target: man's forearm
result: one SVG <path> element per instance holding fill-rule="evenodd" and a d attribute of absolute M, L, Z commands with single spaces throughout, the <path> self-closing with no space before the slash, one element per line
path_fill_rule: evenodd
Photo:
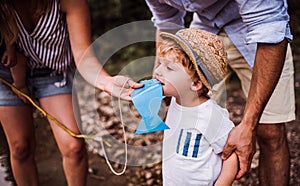
<path fill-rule="evenodd" d="M 285 38 L 283 41 L 277 44 L 265 44 L 259 43 L 257 47 L 257 51 L 253 71 L 250 89 L 242 123 L 249 125 L 253 130 L 256 128 L 257 124 L 266 104 L 271 96 L 277 84 L 281 74 L 285 59 L 286 52 L 287 46 L 287 41 Z"/>

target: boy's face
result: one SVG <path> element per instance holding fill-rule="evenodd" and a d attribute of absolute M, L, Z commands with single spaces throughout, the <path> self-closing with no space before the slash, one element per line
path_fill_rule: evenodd
<path fill-rule="evenodd" d="M 158 66 L 155 68 L 154 73 L 155 78 L 162 83 L 163 93 L 166 96 L 173 96 L 177 98 L 186 94 L 188 90 L 189 92 L 193 83 L 189 75 L 186 71 L 184 66 L 179 62 L 174 62 L 174 61 L 171 56 L 166 55 L 164 58 L 160 58 L 159 63 L 158 61 Z"/>

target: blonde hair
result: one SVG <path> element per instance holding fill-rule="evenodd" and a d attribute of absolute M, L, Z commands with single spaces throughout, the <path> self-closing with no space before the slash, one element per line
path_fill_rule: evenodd
<path fill-rule="evenodd" d="M 199 76 L 194 65 L 189 57 L 182 49 L 177 43 L 172 40 L 166 39 L 164 39 L 158 49 L 159 57 L 164 58 L 166 58 L 167 57 L 172 59 L 172 62 L 178 62 L 182 64 L 185 68 L 186 71 L 189 75 L 191 79 L 194 83 L 198 83 L 196 82 L 201 81 Z M 207 93 L 209 91 L 207 87 L 203 84 L 203 88 L 198 92 L 199 97 L 200 95 L 208 97 Z"/>
<path fill-rule="evenodd" d="M 0 29 L 1 39 L 0 43 L 1 43 L 3 39 L 6 44 L 12 44 L 17 40 L 18 34 L 18 28 L 16 22 L 16 18 L 15 9 L 11 0 L 0 0 Z M 52 2 L 52 0 L 38 0 L 37 3 L 38 3 L 34 15 L 35 18 L 38 18 L 45 14 L 50 10 Z"/>

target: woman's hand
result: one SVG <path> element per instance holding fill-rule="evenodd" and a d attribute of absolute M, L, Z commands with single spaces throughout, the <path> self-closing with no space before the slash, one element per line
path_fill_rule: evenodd
<path fill-rule="evenodd" d="M 15 66 L 17 63 L 16 51 L 13 49 L 7 49 L 4 53 L 2 57 L 1 62 L 4 66 L 9 68 Z"/>
<path fill-rule="evenodd" d="M 134 88 L 138 88 L 144 85 L 135 82 L 131 79 L 127 77 L 119 75 L 111 77 L 103 68 L 96 57 L 93 50 L 91 39 L 91 35 L 90 14 L 89 10 L 88 1 L 83 1 L 61 0 L 61 9 L 66 15 L 66 17 L 71 46 L 76 66 L 78 70 L 84 79 L 92 85 L 116 97 L 120 97 L 121 99 L 131 101 L 131 97 L 130 96 Z"/>
<path fill-rule="evenodd" d="M 29 91 L 26 85 L 25 84 L 23 85 L 17 85 L 17 83 L 13 83 L 14 86 L 20 91 L 25 94 L 29 96 Z M 28 100 L 23 96 L 16 91 L 16 90 L 12 88 L 12 90 L 16 95 L 17 93 L 17 95 L 23 102 L 28 104 L 30 103 L 29 100 Z"/>
<path fill-rule="evenodd" d="M 125 76 L 120 75 L 116 75 L 118 76 L 108 77 L 103 81 L 106 81 L 104 88 L 104 91 L 108 92 L 111 95 L 117 97 L 119 97 L 124 100 L 131 101 L 131 95 L 134 89 L 143 87 L 143 84 L 137 83 L 135 82 L 131 79 Z"/>

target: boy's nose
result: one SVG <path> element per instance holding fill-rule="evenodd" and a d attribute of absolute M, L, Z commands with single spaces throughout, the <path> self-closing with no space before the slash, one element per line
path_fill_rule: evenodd
<path fill-rule="evenodd" d="M 157 76 L 161 76 L 161 72 L 159 66 L 158 67 L 154 69 L 154 75 Z"/>

